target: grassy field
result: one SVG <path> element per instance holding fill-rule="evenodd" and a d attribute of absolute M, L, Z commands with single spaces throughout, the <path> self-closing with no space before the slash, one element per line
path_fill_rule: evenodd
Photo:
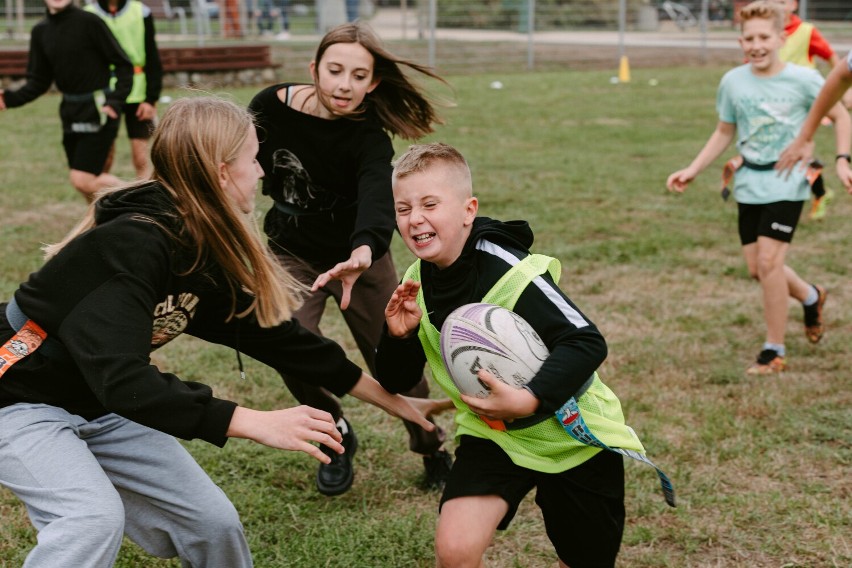
<path fill-rule="evenodd" d="M 801 309 L 791 303 L 787 342 L 790 370 L 777 378 L 747 378 L 742 371 L 759 351 L 764 333 L 759 286 L 747 277 L 736 236 L 736 206 L 718 198 L 719 168 L 708 170 L 683 197 L 665 192 L 665 176 L 689 162 L 715 126 L 715 89 L 723 67 L 694 67 L 636 71 L 630 84 L 610 85 L 610 71 L 451 76 L 456 106 L 443 111 L 447 124 L 431 137 L 457 145 L 470 160 L 482 214 L 501 219 L 529 219 L 537 235 L 535 249 L 563 260 L 563 289 L 603 331 L 611 349 L 601 377 L 620 397 L 627 417 L 655 462 L 668 472 L 678 491 L 678 509 L 666 507 L 652 469 L 627 463 L 627 521 L 619 567 L 819 567 L 852 565 L 850 350 L 852 339 L 852 292 L 849 288 L 852 202 L 829 169 L 826 180 L 838 193 L 824 222 L 800 224 L 788 262 L 804 276 L 829 288 L 827 337 L 817 346 L 810 346 L 801 331 Z M 223 451 L 198 441 L 186 445 L 239 509 L 258 567 L 432 567 L 432 542 L 438 494 L 419 489 L 420 459 L 409 451 L 399 422 L 348 397 L 343 402 L 361 440 L 354 489 L 339 498 L 323 498 L 314 489 L 315 462 L 301 454 L 280 452 L 235 439 Z M 27 108 L 0 113 L 0 237 L 0 297 L 7 297 L 40 262 L 39 243 L 57 240 L 83 211 L 83 203 L 67 182 L 54 96 L 45 97 Z M 248 380 L 240 381 L 233 353 L 184 337 L 157 354 L 157 363 L 182 377 L 211 383 L 220 396 L 261 409 L 294 404 L 276 375 L 255 362 L 247 362 Z M 487 554 L 489 567 L 550 567 L 557 563 L 530 495 L 509 530 L 499 535 Z M 23 507 L 10 492 L 0 489 L 0 567 L 20 566 L 36 537 Z M 178 562 L 153 560 L 128 541 L 117 562 L 122 567 L 178 566 Z M 333 310 L 326 318 L 323 329 L 355 355 L 355 348 Z M 130 176 L 126 141 L 121 139 L 118 174 Z M 832 160 L 831 132 L 820 133 L 820 155 Z M 401 270 L 412 257 L 395 241 L 396 262 Z M 231 91 L 237 101 L 247 102 L 254 91 Z M 501 91 L 488 88 L 498 78 L 505 85 Z M 441 416 L 441 424 L 451 428 L 451 417 Z"/>

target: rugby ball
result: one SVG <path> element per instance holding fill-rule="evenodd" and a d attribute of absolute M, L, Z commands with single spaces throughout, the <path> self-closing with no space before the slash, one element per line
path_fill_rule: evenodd
<path fill-rule="evenodd" d="M 472 303 L 457 308 L 446 319 L 441 328 L 441 354 L 446 368 L 454 383 L 461 393 L 483 398 L 488 396 L 489 390 L 478 378 L 477 373 L 481 368 L 485 368 L 503 382 L 515 388 L 521 388 L 531 380 L 549 354 L 548 349 L 528 322 L 513 312 L 500 306 L 484 303 Z"/>

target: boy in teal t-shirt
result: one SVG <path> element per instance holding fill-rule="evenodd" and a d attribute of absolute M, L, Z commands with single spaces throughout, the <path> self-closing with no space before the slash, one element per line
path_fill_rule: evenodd
<path fill-rule="evenodd" d="M 744 164 L 737 174 L 733 191 L 739 207 L 739 235 L 749 274 L 760 282 L 764 300 L 764 313 L 767 330 L 766 339 L 756 361 L 746 369 L 748 374 L 773 374 L 786 369 L 785 330 L 790 296 L 804 305 L 805 334 L 810 342 L 817 343 L 824 334 L 823 307 L 827 294 L 823 287 L 807 283 L 786 264 L 786 257 L 803 205 L 809 194 L 809 185 L 804 171 L 797 170 L 786 176 L 774 170 L 781 152 L 796 136 L 823 83 L 818 71 L 786 63 L 780 60 L 779 51 L 784 41 L 784 15 L 774 2 L 759 0 L 741 9 L 742 30 L 739 42 L 749 63 L 727 72 L 719 86 L 716 104 L 720 119 L 715 130 L 703 148 L 688 167 L 675 172 L 667 178 L 667 188 L 681 193 L 695 177 L 718 158 L 735 138 Z M 827 115 L 835 121 L 838 153 L 849 152 L 850 117 L 838 104 Z"/>

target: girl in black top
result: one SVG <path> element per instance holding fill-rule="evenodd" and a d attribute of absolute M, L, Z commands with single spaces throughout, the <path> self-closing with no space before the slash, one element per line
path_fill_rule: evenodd
<path fill-rule="evenodd" d="M 256 95 L 248 108 L 257 116 L 260 151 L 257 157 L 267 174 L 262 189 L 275 200 L 263 223 L 271 247 L 288 269 L 312 291 L 295 315 L 302 325 L 317 333 L 327 298 L 334 297 L 369 369 L 374 369 L 374 353 L 383 329 L 383 309 L 399 281 L 389 250 L 395 224 L 391 188 L 392 134 L 411 140 L 429 133 L 438 119 L 432 105 L 402 71 L 403 66 L 440 80 L 431 70 L 390 54 L 367 25 L 356 22 L 335 27 L 322 39 L 310 67 L 313 84 L 284 83 L 267 88 Z M 298 401 L 330 412 L 344 435 L 344 445 L 354 451 L 357 441 L 338 401 L 326 390 L 285 377 L 285 381 Z M 447 470 L 450 458 L 441 448 L 443 432 L 426 432 L 407 423 L 411 450 L 424 455 L 428 483 L 438 483 Z M 333 463 L 321 466 L 316 479 L 319 491 L 330 496 L 348 491 L 353 479 L 350 451 L 343 455 L 331 455 Z M 407 395 L 428 398 L 428 386 L 424 377 Z"/>
<path fill-rule="evenodd" d="M 164 373 L 150 363 L 150 352 L 184 332 L 211 342 L 229 346 L 297 379 L 324 386 L 339 396 L 348 393 L 431 430 L 433 426 L 403 397 L 391 395 L 346 358 L 339 345 L 304 330 L 290 315 L 298 307 L 297 284 L 268 251 L 252 218 L 257 180 L 264 175 L 256 160 L 257 140 L 251 115 L 230 102 L 204 97 L 178 100 L 166 113 L 152 143 L 153 180 L 108 192 L 91 206 L 87 217 L 60 243 L 47 247 L 47 263 L 18 288 L 11 303 L 0 305 L 0 480 L 25 502 L 40 539 L 27 560 L 34 566 L 112 566 L 124 533 L 155 556 L 179 556 L 188 566 L 251 566 L 251 559 L 238 517 L 228 501 L 173 436 L 224 445 L 229 437 L 247 438 L 274 448 L 303 451 L 325 463 L 330 459 L 315 443 L 342 453 L 341 437 L 329 413 L 306 406 L 261 412 L 215 397 L 208 386 Z"/>

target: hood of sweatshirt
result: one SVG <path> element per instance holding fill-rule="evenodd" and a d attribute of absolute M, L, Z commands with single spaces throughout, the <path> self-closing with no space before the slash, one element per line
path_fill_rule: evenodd
<path fill-rule="evenodd" d="M 504 222 L 484 217 L 477 217 L 474 221 L 472 229 L 459 257 L 453 264 L 442 270 L 428 262 L 421 262 L 421 277 L 423 282 L 430 284 L 424 287 L 427 304 L 432 312 L 429 318 L 439 330 L 449 312 L 463 304 L 480 301 L 495 279 L 493 274 L 484 274 L 477 264 L 476 243 L 483 239 L 516 251 L 522 256 L 528 255 L 534 239 L 533 232 L 526 221 L 510 221 Z"/>
<path fill-rule="evenodd" d="M 178 219 L 174 202 L 166 189 L 156 182 L 148 182 L 119 190 L 106 195 L 95 203 L 95 218 L 96 224 L 101 225 L 122 215 L 136 215 L 146 217 L 160 223 L 173 230 L 177 228 Z"/>

